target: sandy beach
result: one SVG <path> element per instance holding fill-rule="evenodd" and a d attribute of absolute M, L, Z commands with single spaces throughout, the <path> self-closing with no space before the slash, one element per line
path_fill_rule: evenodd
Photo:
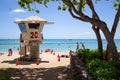
<path fill-rule="evenodd" d="M 60 60 L 59 62 L 57 57 L 58 53 L 60 56 L 63 55 L 68 55 L 68 52 L 56 52 L 55 55 L 51 54 L 48 52 L 47 53 L 43 52 L 39 55 L 41 59 L 41 61 L 39 65 L 35 65 L 37 64 L 35 62 L 25 61 L 19 61 L 19 65 L 16 66 L 16 59 L 21 57 L 20 56 L 17 51 L 16 53 L 15 51 L 12 56 L 8 56 L 7 57 L 8 53 L 4 53 L 3 55 L 0 55 L 0 68 L 50 68 L 62 66 L 68 66 L 70 63 L 70 58 L 61 57 Z"/>
<path fill-rule="evenodd" d="M 56 52 L 55 55 L 51 54 L 48 52 L 47 53 L 43 52 L 44 53 L 40 54 L 41 61 L 39 65 L 38 64 L 37 66 L 35 62 L 25 61 L 19 61 L 19 65 L 16 66 L 16 59 L 20 57 L 21 56 L 17 53 L 19 52 L 14 52 L 12 56 L 8 56 L 8 53 L 4 53 L 3 55 L 0 55 L 0 68 L 12 68 L 13 70 L 11 77 L 10 75 L 10 80 L 66 80 L 68 79 L 66 70 L 68 66 L 70 63 L 70 58 L 61 57 L 60 60 L 59 62 L 57 56 L 59 53 L 60 57 L 61 55 L 65 55 L 69 53 L 67 52 Z M 2 72 L 1 74 L 3 74 Z"/>

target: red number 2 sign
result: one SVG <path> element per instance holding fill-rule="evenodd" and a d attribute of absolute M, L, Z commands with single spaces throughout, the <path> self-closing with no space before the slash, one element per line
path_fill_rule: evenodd
<path fill-rule="evenodd" d="M 30 38 L 35 39 L 33 38 L 38 38 L 38 32 L 30 32 Z"/>

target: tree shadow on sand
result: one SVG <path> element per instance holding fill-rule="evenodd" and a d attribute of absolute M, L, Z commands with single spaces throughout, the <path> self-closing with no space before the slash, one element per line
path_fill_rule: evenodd
<path fill-rule="evenodd" d="M 19 64 L 22 65 L 26 65 L 35 64 L 37 62 L 35 61 L 29 61 L 25 60 L 27 61 L 21 60 L 19 60 Z M 2 63 L 15 64 L 17 59 L 19 58 L 17 58 L 13 60 L 7 60 L 0 62 Z M 49 63 L 49 61 L 45 61 L 41 60 L 40 63 Z"/>
<path fill-rule="evenodd" d="M 19 64 L 22 65 L 26 65 L 35 64 L 37 62 L 35 61 L 25 61 L 19 60 Z M 0 62 L 2 63 L 15 64 L 16 64 L 16 60 L 19 58 L 17 58 L 13 60 L 7 60 Z M 41 60 L 40 63 L 49 63 L 49 61 L 45 61 Z"/>
<path fill-rule="evenodd" d="M 67 74 L 64 70 L 67 68 L 65 67 L 61 66 L 63 67 L 59 66 L 59 67 L 49 68 L 25 68 L 16 70 L 16 72 L 13 72 L 10 78 L 10 80 L 67 80 L 66 77 L 67 79 Z"/>

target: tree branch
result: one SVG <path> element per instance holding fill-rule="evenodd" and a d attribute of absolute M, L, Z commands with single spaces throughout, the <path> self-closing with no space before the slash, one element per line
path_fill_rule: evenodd
<path fill-rule="evenodd" d="M 83 0 L 80 0 L 79 5 L 79 12 L 82 12 L 82 6 Z"/>
<path fill-rule="evenodd" d="M 119 7 L 115 17 L 114 21 L 111 32 L 112 37 L 114 37 L 117 27 L 119 21 L 120 15 L 120 4 L 119 2 Z"/>
<path fill-rule="evenodd" d="M 95 19 L 99 19 L 99 17 L 96 12 L 94 8 L 93 4 L 91 0 L 86 0 L 86 1 L 92 12 L 94 20 Z"/>
<path fill-rule="evenodd" d="M 68 3 L 68 6 L 72 8 L 77 15 L 78 13 L 78 12 L 70 0 L 62 0 L 63 2 Z"/>
<path fill-rule="evenodd" d="M 68 3 L 68 6 L 71 7 L 71 8 L 74 12 L 75 13 L 80 16 L 80 18 L 86 22 L 88 22 L 92 23 L 92 18 L 91 18 L 88 16 L 82 13 L 82 11 L 80 12 L 77 11 L 74 6 L 70 0 L 62 0 L 63 2 Z"/>
<path fill-rule="evenodd" d="M 84 20 L 83 19 L 79 17 L 74 15 L 71 8 L 70 6 L 68 10 L 72 17 L 82 21 L 86 21 Z"/>

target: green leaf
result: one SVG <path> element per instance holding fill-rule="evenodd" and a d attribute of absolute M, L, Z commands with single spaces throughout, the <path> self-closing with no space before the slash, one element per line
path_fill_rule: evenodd
<path fill-rule="evenodd" d="M 114 7 L 117 7 L 117 3 L 116 4 L 115 2 Z"/>
<path fill-rule="evenodd" d="M 67 8 L 63 7 L 63 11 L 67 10 L 65 9 Z"/>
<path fill-rule="evenodd" d="M 44 6 L 47 8 L 49 7 L 45 4 Z"/>
<path fill-rule="evenodd" d="M 58 6 L 58 10 L 61 10 L 61 6 Z"/>
<path fill-rule="evenodd" d="M 36 13 L 40 13 L 40 11 L 38 10 L 36 10 Z"/>
<path fill-rule="evenodd" d="M 73 2 L 71 2 L 75 5 L 78 5 L 78 1 L 77 0 L 73 0 Z"/>
<path fill-rule="evenodd" d="M 120 0 L 116 0 L 116 2 L 120 2 Z"/>
<path fill-rule="evenodd" d="M 41 4 L 42 4 L 42 1 L 41 0 L 37 0 L 38 3 Z"/>

